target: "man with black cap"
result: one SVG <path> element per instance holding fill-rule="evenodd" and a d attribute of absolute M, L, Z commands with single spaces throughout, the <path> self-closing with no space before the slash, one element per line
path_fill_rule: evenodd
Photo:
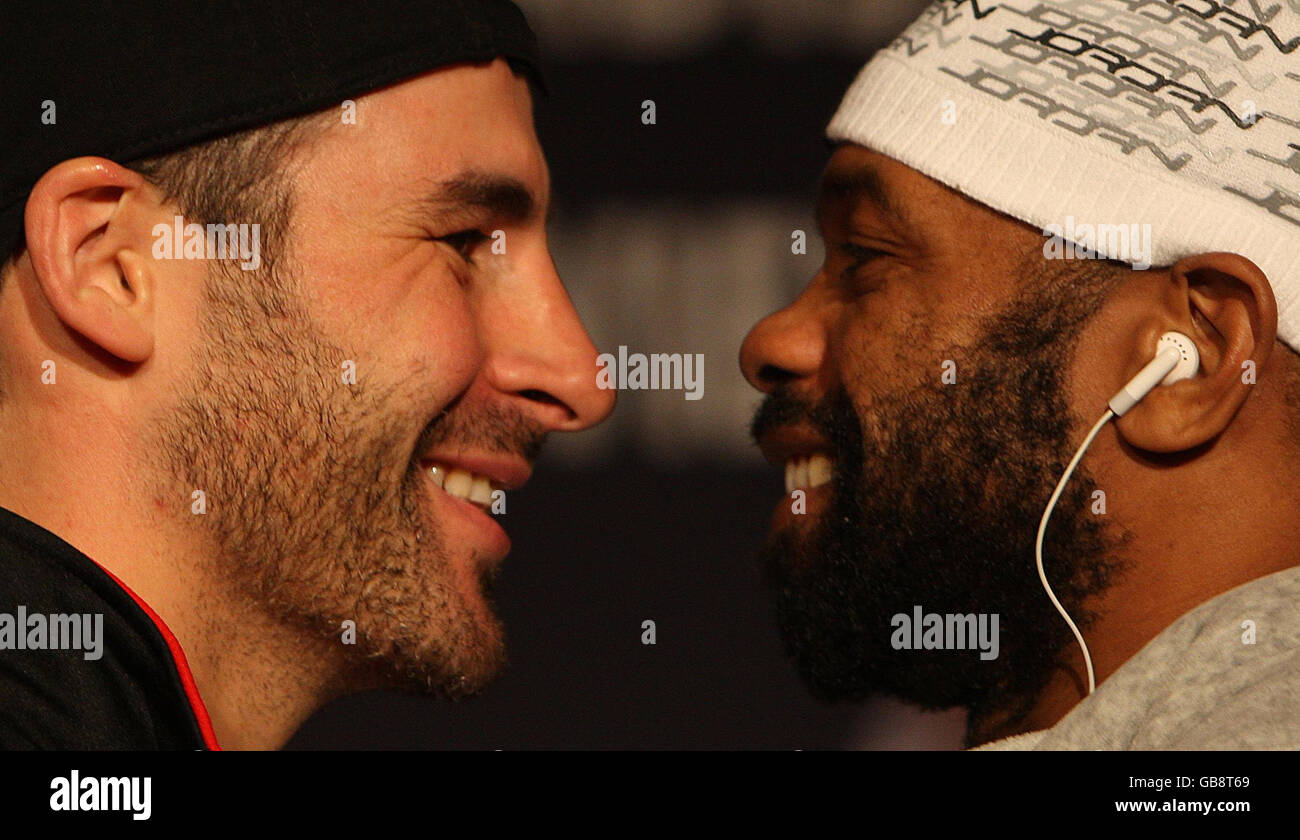
<path fill-rule="evenodd" d="M 0 292 L 0 746 L 40 748 L 264 748 L 281 746 L 315 709 L 343 693 L 386 685 L 457 697 L 482 689 L 503 662 L 503 636 L 486 588 L 510 542 L 488 512 L 525 481 L 547 433 L 595 425 L 612 410 L 612 393 L 596 388 L 596 353 L 556 274 L 545 240 L 548 172 L 532 126 L 532 90 L 541 86 L 535 40 L 521 13 L 505 0 L 331 6 L 263 4 L 240 15 L 212 7 L 4 7 L 5 60 L 0 209 L 7 253 Z"/>

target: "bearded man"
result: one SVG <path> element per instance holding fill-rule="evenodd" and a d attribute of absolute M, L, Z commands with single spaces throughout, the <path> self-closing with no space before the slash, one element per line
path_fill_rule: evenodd
<path fill-rule="evenodd" d="M 860 72 L 828 126 L 833 149 L 816 206 L 826 259 L 798 300 L 756 325 L 740 351 L 743 373 L 765 397 L 752 426 L 764 454 L 786 471 L 786 489 L 763 553 L 789 653 L 816 695 L 844 700 L 886 693 L 928 709 L 967 708 L 967 744 L 1026 749 L 1167 748 L 1297 748 L 1300 736 L 1300 198 L 1300 12 L 1282 5 L 1048 0 L 962 1 L 935 3 Z M 1042 570 L 1062 609 L 1056 608 L 1036 569 L 1036 538 L 1054 488 L 1112 397 L 1155 356 L 1160 336 L 1183 333 L 1200 353 L 1196 375 L 1156 388 L 1125 414 L 1103 425 L 1065 488 L 1045 533 Z M 1078 623 L 1089 658 L 1063 616 Z"/>

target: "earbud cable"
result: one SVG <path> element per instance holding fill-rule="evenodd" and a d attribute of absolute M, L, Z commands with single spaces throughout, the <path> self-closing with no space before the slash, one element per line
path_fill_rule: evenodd
<path fill-rule="evenodd" d="M 1051 514 L 1065 486 L 1081 458 L 1097 434 L 1105 423 L 1117 415 L 1109 408 L 1092 428 L 1070 462 L 1058 483 L 1040 522 L 1036 543 L 1036 559 L 1038 573 L 1043 586 L 1052 602 L 1071 629 L 1082 651 L 1087 671 L 1089 696 L 1095 689 L 1095 680 L 1093 667 L 1089 651 L 1081 632 L 1057 598 L 1047 580 L 1044 569 L 1042 550 L 1045 531 Z"/>

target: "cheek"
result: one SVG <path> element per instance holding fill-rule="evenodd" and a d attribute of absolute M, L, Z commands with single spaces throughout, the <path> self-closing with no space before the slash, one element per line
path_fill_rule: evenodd
<path fill-rule="evenodd" d="M 385 348 L 381 362 L 407 371 L 437 392 L 440 403 L 445 403 L 467 388 L 482 366 L 484 355 L 478 320 L 472 303 L 459 284 L 429 284 L 403 302 L 385 321 L 385 327 L 375 333 L 374 339 L 377 345 Z"/>
<path fill-rule="evenodd" d="M 846 369 L 855 370 L 872 390 L 887 392 L 907 388 L 956 384 L 971 351 L 977 349 L 986 327 L 984 321 L 994 310 L 992 303 L 961 290 L 960 284 L 946 283 L 943 277 L 916 277 L 885 284 L 881 289 L 856 301 L 847 314 L 842 340 Z"/>
<path fill-rule="evenodd" d="M 431 389 L 449 398 L 467 387 L 483 361 L 478 325 L 471 299 L 450 265 L 429 251 L 430 247 L 417 246 L 385 271 L 371 273 L 365 289 L 344 290 L 340 300 L 347 317 L 342 319 L 353 352 L 361 359 L 385 381 L 410 380 L 414 390 L 425 392 Z"/>
<path fill-rule="evenodd" d="M 846 306 L 831 337 L 829 350 L 849 394 L 889 391 L 898 384 L 914 379 L 913 368 L 918 363 L 917 355 L 924 352 L 925 330 L 918 328 L 928 320 L 916 311 L 917 302 L 908 298 L 899 283 L 890 283 L 869 294 L 862 295 Z"/>

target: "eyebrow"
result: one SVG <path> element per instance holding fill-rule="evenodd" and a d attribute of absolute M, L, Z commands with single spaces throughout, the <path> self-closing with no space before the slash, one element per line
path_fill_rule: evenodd
<path fill-rule="evenodd" d="M 828 171 L 822 178 L 816 209 L 816 222 L 824 230 L 826 204 L 831 201 L 866 199 L 887 215 L 902 223 L 907 223 L 905 218 L 879 171 L 869 166 L 846 171 Z"/>
<path fill-rule="evenodd" d="M 472 212 L 486 213 L 494 219 L 510 223 L 522 222 L 534 217 L 539 201 L 522 182 L 513 177 L 478 171 L 465 171 L 447 179 L 436 181 L 417 199 L 418 209 L 425 215 L 440 219 L 464 217 Z"/>

